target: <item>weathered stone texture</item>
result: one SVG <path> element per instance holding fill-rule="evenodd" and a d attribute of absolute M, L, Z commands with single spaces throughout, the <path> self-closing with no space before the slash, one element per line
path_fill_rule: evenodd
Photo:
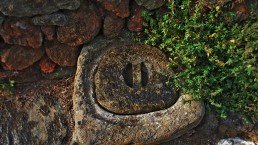
<path fill-rule="evenodd" d="M 61 43 L 65 43 L 68 45 L 73 46 L 77 46 L 85 43 L 93 39 L 98 33 L 101 27 L 101 21 L 100 17 L 97 12 L 97 10 L 94 5 L 88 0 L 83 2 L 78 10 L 72 11 L 65 13 L 67 14 L 69 18 L 69 22 L 66 26 L 58 27 L 57 30 L 57 38 Z"/>
<path fill-rule="evenodd" d="M 40 61 L 39 65 L 42 72 L 46 73 L 50 73 L 54 72 L 56 64 L 48 57 L 46 56 L 44 56 Z"/>
<path fill-rule="evenodd" d="M 60 43 L 57 41 L 46 41 L 44 45 L 45 45 L 45 49 L 48 56 L 52 61 L 61 66 L 73 66 L 75 65 L 77 61 L 78 49 L 77 47 L 69 46 L 65 44 Z"/>
<path fill-rule="evenodd" d="M 116 15 L 123 18 L 128 17 L 130 15 L 129 8 L 129 0 L 124 0 L 114 1 L 110 0 L 112 1 L 102 0 L 96 0 L 101 4 L 103 8 L 109 11 L 114 13 Z"/>
<path fill-rule="evenodd" d="M 63 26 L 67 24 L 68 22 L 68 17 L 66 15 L 59 13 L 55 13 L 53 14 L 45 15 L 33 17 L 32 20 L 33 24 L 36 25 L 50 25 Z"/>
<path fill-rule="evenodd" d="M 220 140 L 217 144 L 218 145 L 256 145 L 257 143 L 250 141 L 244 140 L 240 138 L 236 137 L 237 138 L 228 138 Z"/>
<path fill-rule="evenodd" d="M 40 48 L 38 49 L 32 49 L 32 48 L 15 45 L 11 46 L 7 45 L 3 45 L 1 49 L 3 49 L 0 55 L 3 68 L 6 70 L 21 70 L 26 68 L 30 66 L 37 61 L 43 56 L 44 52 L 44 50 Z"/>
<path fill-rule="evenodd" d="M 40 31 L 40 27 L 32 25 L 25 19 L 21 20 L 13 19 L 6 19 L 4 23 L 2 28 L 0 30 L 0 34 L 2 37 L 5 43 L 11 44 L 15 44 L 23 46 L 29 46 L 33 48 L 39 48 L 42 44 L 43 39 L 41 29 Z"/>
<path fill-rule="evenodd" d="M 1 0 L 0 3 L 0 11 L 4 14 L 10 16 L 22 17 L 27 16 L 32 16 L 42 14 L 49 14 L 59 10 L 60 9 L 64 9 L 73 10 L 77 9 L 80 5 L 80 0 L 52 0 L 48 1 L 44 0 L 36 0 L 38 1 L 32 0 L 25 0 L 27 1 L 21 0 Z"/>
<path fill-rule="evenodd" d="M 50 41 L 55 39 L 56 37 L 56 27 L 54 26 L 41 26 L 41 30 L 45 36 L 45 40 L 46 39 Z"/>
<path fill-rule="evenodd" d="M 148 9 L 151 10 L 158 8 L 165 4 L 165 0 L 135 0 L 138 5 L 143 6 Z"/>
<path fill-rule="evenodd" d="M 125 22 L 125 19 L 122 18 L 115 15 L 111 13 L 105 17 L 104 21 L 103 30 L 104 36 L 110 39 L 115 37 L 119 35 L 120 32 L 124 26 Z"/>
<path fill-rule="evenodd" d="M 172 86 L 168 86 L 164 83 L 169 79 L 163 75 L 168 74 L 172 75 L 173 71 L 167 67 L 168 61 L 165 55 L 160 51 L 158 49 L 140 45 L 130 45 L 128 46 L 120 46 L 117 48 L 112 49 L 105 53 L 105 55 L 99 63 L 97 71 L 94 80 L 96 89 L 95 90 L 96 98 L 99 104 L 104 108 L 111 112 L 119 114 L 138 114 L 147 113 L 155 111 L 162 110 L 168 108 L 174 104 L 178 98 L 178 94 Z"/>
<path fill-rule="evenodd" d="M 14 144 L 27 145 L 42 144 L 61 145 L 63 140 L 66 135 L 67 131 L 67 124 L 65 115 L 60 104 L 51 96 L 40 96 L 36 98 L 36 96 L 33 98 L 18 98 L 12 101 L 6 101 L 0 102 L 0 144 Z"/>
<path fill-rule="evenodd" d="M 141 14 L 144 9 L 142 6 L 139 6 L 135 3 L 133 3 L 131 10 L 131 15 L 129 19 L 128 18 L 127 27 L 128 29 L 133 32 L 140 32 L 143 28 L 142 24 L 143 20 L 143 18 Z"/>
<path fill-rule="evenodd" d="M 112 40 L 104 40 L 97 37 L 96 41 L 84 47 L 79 58 L 77 71 L 75 79 L 75 88 L 73 98 L 74 104 L 73 108 L 74 110 L 75 128 L 73 136 L 73 143 L 84 144 L 153 144 L 163 142 L 177 137 L 185 133 L 190 129 L 199 124 L 204 114 L 204 107 L 202 103 L 194 101 L 184 104 L 182 100 L 190 100 L 193 98 L 188 95 L 181 95 L 175 104 L 166 109 L 142 114 L 132 115 L 127 115 L 125 114 L 121 115 L 107 111 L 104 106 L 100 106 L 95 97 L 95 83 L 94 76 L 98 68 L 99 62 L 106 53 L 113 49 L 122 47 L 129 43 L 127 40 L 120 39 Z M 113 89 L 119 89 L 119 86 L 114 86 Z M 133 45 L 128 45 L 128 47 L 136 47 Z M 115 79 L 119 82 L 119 77 Z M 122 95 L 126 95 L 126 93 Z"/>

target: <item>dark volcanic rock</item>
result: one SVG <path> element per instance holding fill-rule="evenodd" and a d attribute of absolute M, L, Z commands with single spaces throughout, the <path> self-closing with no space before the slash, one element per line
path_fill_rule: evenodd
<path fill-rule="evenodd" d="M 57 30 L 57 38 L 59 42 L 64 43 L 71 46 L 77 46 L 85 43 L 93 39 L 98 33 L 100 29 L 101 25 L 101 21 L 100 17 L 97 12 L 97 10 L 93 4 L 88 0 L 86 0 L 77 11 L 66 12 L 69 17 L 69 22 L 66 26 L 58 27 Z"/>
<path fill-rule="evenodd" d="M 41 49 L 33 49 L 28 47 L 18 46 L 19 45 L 10 46 L 6 45 L 2 51 L 1 55 L 1 59 L 2 65 L 5 70 L 21 70 L 26 68 L 30 66 L 37 61 L 43 56 L 44 52 L 44 50 L 40 48 Z"/>
<path fill-rule="evenodd" d="M 33 48 L 39 48 L 42 44 L 43 39 L 42 34 L 42 33 L 39 26 L 35 26 L 30 24 L 28 21 L 24 20 L 18 20 L 10 19 L 6 19 L 4 23 L 2 28 L 0 30 L 0 34 L 6 43 L 11 44 L 15 44 L 23 46 L 29 46 Z"/>
<path fill-rule="evenodd" d="M 34 17 L 32 19 L 33 24 L 36 25 L 50 25 L 63 26 L 67 24 L 68 22 L 68 17 L 66 15 L 58 13 L 53 14 L 46 15 Z"/>
<path fill-rule="evenodd" d="M 143 17 L 142 18 L 141 14 L 144 9 L 143 7 L 139 6 L 135 3 L 132 6 L 131 11 L 131 15 L 127 23 L 127 27 L 130 31 L 135 32 L 140 32 L 142 30 L 143 26 L 142 27 Z"/>
<path fill-rule="evenodd" d="M 110 0 L 112 1 L 102 0 L 96 0 L 101 4 L 103 8 L 114 13 L 116 15 L 123 18 L 128 17 L 130 15 L 129 8 L 129 0 L 117 0 L 119 1 L 115 0 L 117 1 L 112 0 L 114 1 Z"/>
<path fill-rule="evenodd" d="M 124 27 L 125 19 L 122 18 L 115 15 L 111 13 L 105 17 L 103 28 L 104 36 L 110 39 L 110 38 L 114 38 L 114 37 L 118 36 L 122 28 Z"/>
<path fill-rule="evenodd" d="M 65 137 L 67 133 L 67 126 L 66 117 L 59 102 L 51 96 L 45 96 L 33 96 L 33 98 L 17 98 L 11 101 L 6 101 L 0 102 L 0 144 L 15 144 L 26 145 L 43 144 L 60 145 Z"/>
<path fill-rule="evenodd" d="M 59 10 L 60 9 L 64 9 L 73 10 L 77 9 L 80 5 L 80 0 L 53 0 L 49 1 L 43 0 L 36 0 L 38 1 L 32 0 L 25 0 L 27 1 L 21 0 L 1 0 L 0 3 L 0 11 L 4 14 L 10 16 L 22 17 L 27 16 L 32 16 L 42 14 L 49 14 Z"/>
<path fill-rule="evenodd" d="M 55 39 L 54 38 L 56 37 L 55 33 L 56 35 L 56 27 L 54 26 L 41 26 L 41 29 L 44 35 L 47 36 L 44 38 L 50 41 Z"/>
<path fill-rule="evenodd" d="M 72 143 L 81 144 L 153 144 L 172 139 L 178 137 L 199 124 L 204 114 L 204 107 L 201 102 L 191 101 L 191 103 L 183 103 L 183 100 L 191 100 L 192 96 L 186 95 L 181 95 L 177 101 L 171 106 L 162 110 L 156 108 L 157 111 L 149 110 L 144 113 L 134 114 L 120 114 L 109 112 L 107 107 L 113 107 L 106 105 L 100 104 L 100 97 L 108 97 L 107 102 L 117 104 L 120 100 L 123 105 L 126 100 L 130 101 L 128 106 L 124 105 L 126 109 L 133 105 L 137 110 L 144 110 L 142 105 L 147 104 L 146 107 L 152 103 L 153 97 L 160 103 L 159 106 L 162 106 L 162 98 L 154 97 L 159 94 L 158 89 L 153 92 L 155 94 L 150 94 L 146 92 L 144 97 L 143 92 L 148 88 L 161 86 L 161 90 L 166 90 L 161 76 L 157 76 L 162 70 L 168 68 L 156 67 L 165 65 L 163 60 L 159 65 L 155 61 L 164 56 L 159 53 L 153 56 L 148 54 L 154 53 L 158 49 L 147 46 L 137 45 L 125 45 L 129 44 L 128 40 L 119 39 L 113 40 L 108 40 L 96 38 L 94 42 L 84 47 L 81 52 L 78 62 L 77 71 L 74 84 L 75 88 L 73 98 L 74 107 L 73 105 L 75 124 L 75 129 L 73 133 L 73 139 Z M 111 59 L 113 52 L 116 54 L 123 48 L 121 55 L 117 55 Z M 127 56 L 128 49 L 138 51 L 135 55 L 129 51 Z M 138 48 L 147 48 L 148 53 L 142 54 L 141 52 L 145 52 L 144 49 L 136 49 Z M 127 88 L 124 93 L 119 91 L 123 87 Z M 104 69 L 104 64 L 107 60 L 107 70 Z M 168 101 L 173 100 L 172 96 L 164 100 Z M 116 58 L 119 58 L 114 63 L 112 68 L 112 61 Z M 106 78 L 100 81 L 105 75 L 111 78 Z M 117 99 L 112 99 L 111 95 L 115 95 Z M 119 70 L 119 65 L 126 68 Z M 141 65 L 142 62 L 146 63 L 145 67 Z M 166 92 L 159 91 L 162 94 L 166 94 Z M 105 86 L 102 91 L 100 86 Z M 153 60 L 149 63 L 145 60 Z M 115 74 L 104 74 L 106 72 Z M 132 68 L 129 61 L 132 61 Z M 134 57 L 139 54 L 139 58 Z M 125 109 L 119 110 L 119 113 Z M 173 94 L 173 90 L 169 93 Z M 135 105 L 137 102 L 139 106 Z M 120 106 L 113 106 L 118 108 Z M 142 102 L 139 101 L 143 98 Z M 151 62 L 154 62 L 152 66 Z"/>
<path fill-rule="evenodd" d="M 78 49 L 77 47 L 69 46 L 65 44 L 60 43 L 57 41 L 46 41 L 45 44 L 45 49 L 48 56 L 51 60 L 61 66 L 74 66 L 76 64 L 77 60 L 78 53 Z"/>
<path fill-rule="evenodd" d="M 165 4 L 165 0 L 135 0 L 138 5 L 143 6 L 148 9 L 151 10 L 158 8 Z"/>
<path fill-rule="evenodd" d="M 48 57 L 46 56 L 44 56 L 40 61 L 39 65 L 42 72 L 46 73 L 50 73 L 54 72 L 56 64 Z"/>

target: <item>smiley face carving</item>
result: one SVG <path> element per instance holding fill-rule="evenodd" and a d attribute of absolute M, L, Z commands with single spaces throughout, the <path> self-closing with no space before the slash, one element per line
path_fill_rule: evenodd
<path fill-rule="evenodd" d="M 172 139 L 185 133 L 190 129 L 198 125 L 203 117 L 205 110 L 202 102 L 193 101 L 184 105 L 183 100 L 190 100 L 193 98 L 189 95 L 180 95 L 175 91 L 173 87 L 166 85 L 167 78 L 165 74 L 173 75 L 173 71 L 167 67 L 168 61 L 163 53 L 156 48 L 144 45 L 134 45 L 122 38 L 111 40 L 107 40 L 100 37 L 91 44 L 84 46 L 81 53 L 78 61 L 74 87 L 73 104 L 75 127 L 72 142 L 78 144 L 153 144 Z"/>
<path fill-rule="evenodd" d="M 144 45 L 135 45 L 131 46 L 123 46 L 109 50 L 105 54 L 99 63 L 95 77 L 95 87 L 96 99 L 101 106 L 111 112 L 118 114 L 138 114 L 151 112 L 168 108 L 174 104 L 178 97 L 178 94 L 172 86 L 167 86 L 165 82 L 167 81 L 166 75 L 172 75 L 173 71 L 167 67 L 168 61 L 163 53 L 157 49 L 150 48 Z"/>

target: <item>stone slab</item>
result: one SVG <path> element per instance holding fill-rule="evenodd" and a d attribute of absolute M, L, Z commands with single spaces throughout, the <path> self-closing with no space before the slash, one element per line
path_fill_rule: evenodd
<path fill-rule="evenodd" d="M 124 115 L 113 113 L 100 106 L 95 97 L 94 76 L 98 67 L 98 63 L 107 50 L 113 47 L 116 47 L 130 45 L 130 41 L 120 38 L 113 40 L 106 40 L 100 36 L 96 40 L 83 48 L 78 60 L 77 71 L 75 79 L 73 99 L 73 104 L 75 124 L 75 130 L 74 130 L 72 143 L 83 144 L 150 144 L 159 143 L 176 138 L 185 133 L 199 124 L 205 112 L 203 102 L 192 101 L 189 103 L 183 103 L 187 100 L 192 100 L 191 96 L 187 95 L 181 95 L 174 105 L 166 109 L 146 113 L 131 115 Z"/>

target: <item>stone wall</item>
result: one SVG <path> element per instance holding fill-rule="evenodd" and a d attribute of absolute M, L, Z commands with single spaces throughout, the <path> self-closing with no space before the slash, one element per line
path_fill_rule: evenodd
<path fill-rule="evenodd" d="M 124 29 L 128 32 L 141 32 L 143 28 L 141 12 L 145 10 L 165 10 L 161 7 L 165 4 L 165 0 L 53 0 L 49 1 L 37 0 L 0 0 L 0 55 L 1 59 L 0 74 L 0 83 L 11 80 L 20 83 L 37 81 L 43 78 L 48 79 L 62 78 L 75 73 L 78 56 L 81 50 L 81 56 L 78 62 L 78 69 L 75 83 L 69 84 L 68 91 L 66 79 L 60 86 L 53 84 L 42 84 L 34 86 L 23 93 L 18 93 L 8 98 L 3 98 L 0 102 L 0 133 L 0 144 L 69 144 L 73 143 L 90 144 L 116 144 L 143 144 L 158 143 L 175 138 L 185 133 L 191 136 L 191 131 L 187 131 L 200 123 L 204 114 L 204 107 L 202 103 L 196 102 L 184 106 L 179 102 L 183 99 L 192 99 L 186 94 L 175 100 L 160 100 L 166 104 L 160 108 L 148 109 L 152 102 L 149 96 L 156 93 L 164 96 L 164 89 L 154 88 L 155 84 L 163 84 L 156 82 L 160 77 L 150 80 L 151 90 L 146 89 L 147 95 L 140 105 L 134 102 L 131 103 L 134 108 L 138 108 L 137 112 L 130 110 L 126 113 L 124 105 L 112 112 L 114 106 L 105 103 L 114 102 L 120 99 L 115 99 L 110 101 L 104 100 L 101 108 L 95 104 L 101 103 L 101 97 L 96 103 L 91 91 L 95 89 L 90 84 L 94 82 L 97 91 L 102 91 L 102 86 L 98 85 L 98 81 L 102 83 L 116 81 L 111 84 L 116 84 L 119 75 L 112 76 L 115 71 L 106 73 L 114 68 L 112 63 L 119 58 L 111 59 L 109 69 L 101 69 L 105 64 L 98 66 L 97 61 L 103 51 L 111 50 L 122 56 L 131 55 L 136 57 L 129 61 L 134 61 L 138 58 L 144 59 L 150 50 L 146 46 L 142 50 L 140 45 L 136 47 L 137 51 L 144 50 L 141 54 L 124 52 L 119 48 L 130 41 L 124 40 L 118 45 L 120 39 L 114 39 L 122 33 Z M 200 0 L 208 9 L 223 5 L 228 2 L 235 2 L 232 10 L 240 21 L 248 17 L 250 3 L 257 5 L 257 0 L 248 0 L 244 1 L 238 0 Z M 192 137 L 194 145 L 201 135 L 211 136 L 219 124 L 214 116 L 203 121 L 204 125 L 196 130 L 203 134 Z M 96 74 L 113 74 L 109 81 L 105 75 L 100 79 L 91 74 L 93 68 L 99 67 L 104 73 L 100 72 Z M 230 132 L 228 128 L 221 127 L 221 132 Z M 116 51 L 105 46 L 111 46 L 116 44 Z M 120 88 L 118 97 L 124 96 L 120 93 L 122 84 Z M 74 93 L 72 99 L 73 85 L 75 86 Z M 151 62 L 147 56 L 146 62 Z M 124 56 L 119 59 L 124 61 Z M 127 99 L 124 104 L 129 104 Z M 135 89 L 137 93 L 139 96 L 139 91 Z M 88 75 L 83 74 L 89 71 Z M 124 86 L 124 90 L 129 88 Z M 107 112 L 110 107 L 111 111 Z"/>
<path fill-rule="evenodd" d="M 124 28 L 128 28 L 130 31 L 137 32 L 142 30 L 141 21 L 142 23 L 141 11 L 145 9 L 155 9 L 162 6 L 165 2 L 164 0 L 154 0 L 150 1 L 140 0 L 133 1 L 125 0 L 110 0 L 106 1 L 102 0 L 57 0 L 47 1 L 41 0 L 35 1 L 31 0 L 24 2 L 24 0 L 9 1 L 1 0 L 0 3 L 0 33 L 1 37 L 0 42 L 1 60 L 0 77 L 1 83 L 5 80 L 10 79 L 20 82 L 25 82 L 36 81 L 42 77 L 46 77 L 50 76 L 49 74 L 54 73 L 61 68 L 71 70 L 76 64 L 79 52 L 83 44 L 87 43 L 92 40 L 98 35 L 104 35 L 106 38 L 111 39 L 119 35 L 120 31 Z"/>
<path fill-rule="evenodd" d="M 53 0 L 49 1 L 39 0 L 35 1 L 31 0 L 24 2 L 24 0 L 9 1 L 5 0 L 0 0 L 0 54 L 1 58 L 0 75 L 0 82 L 8 80 L 13 80 L 17 82 L 26 82 L 37 81 L 43 77 L 48 78 L 53 78 L 51 74 L 55 73 L 60 74 L 65 70 L 73 74 L 79 53 L 83 44 L 90 42 L 98 35 L 104 35 L 106 38 L 111 39 L 119 35 L 122 29 L 127 29 L 133 32 L 138 32 L 142 31 L 142 19 L 141 12 L 146 9 L 151 10 L 158 9 L 164 5 L 165 0 L 77 0 Z M 212 1 L 199 0 L 209 8 L 219 5 L 222 5 L 232 0 Z M 238 15 L 245 17 L 248 10 L 245 3 L 235 7 Z M 246 2 L 252 3 L 253 2 L 250 0 Z"/>

